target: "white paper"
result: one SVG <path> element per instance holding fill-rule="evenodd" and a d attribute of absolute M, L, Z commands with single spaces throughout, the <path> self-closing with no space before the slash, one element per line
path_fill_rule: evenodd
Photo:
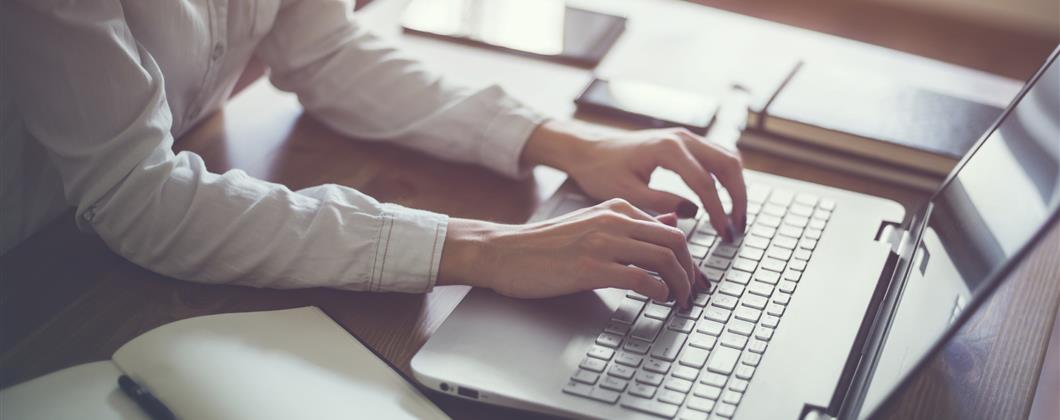
<path fill-rule="evenodd" d="M 80 365 L 55 372 L 3 390 L 0 394 L 0 419 L 37 420 L 62 420 L 66 419 L 107 420 L 149 420 L 139 407 L 118 388 L 117 380 L 121 372 L 115 364 L 109 360 Z"/>
<path fill-rule="evenodd" d="M 410 384 L 317 308 L 307 307 L 278 311 L 216 315 L 183 320 L 157 328 L 131 341 L 117 351 L 113 359 L 122 370 L 148 389 L 182 419 L 306 419 L 393 418 L 444 419 L 448 417 Z"/>

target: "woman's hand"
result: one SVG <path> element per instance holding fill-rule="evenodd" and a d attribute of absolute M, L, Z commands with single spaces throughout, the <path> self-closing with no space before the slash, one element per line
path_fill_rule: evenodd
<path fill-rule="evenodd" d="M 714 228 L 727 240 L 744 231 L 746 223 L 746 189 L 743 177 L 741 161 L 735 154 L 708 143 L 702 138 L 683 129 L 667 129 L 635 131 L 612 136 L 595 136 L 567 122 L 548 121 L 537 128 L 531 136 L 523 152 L 522 161 L 526 165 L 543 164 L 566 171 L 586 193 L 597 199 L 624 198 L 638 207 L 661 213 L 675 212 L 682 217 L 693 217 L 697 211 L 695 204 L 671 193 L 650 189 L 648 183 L 652 173 L 658 166 L 676 172 L 700 199 Z M 731 196 L 733 204 L 731 217 L 725 214 L 715 184 L 716 178 Z"/>
<path fill-rule="evenodd" d="M 523 225 L 506 225 L 463 219 L 451 219 L 443 248 L 437 284 L 465 284 L 492 289 L 503 295 L 524 298 L 548 297 L 601 288 L 613 287 L 632 290 L 659 301 L 677 300 L 679 307 L 689 307 L 694 284 L 701 291 L 706 285 L 687 250 L 684 233 L 675 227 L 676 217 L 671 214 L 653 218 L 622 199 L 613 199 L 593 207 L 579 210 L 547 221 Z M 658 279 L 645 270 L 659 273 Z"/>

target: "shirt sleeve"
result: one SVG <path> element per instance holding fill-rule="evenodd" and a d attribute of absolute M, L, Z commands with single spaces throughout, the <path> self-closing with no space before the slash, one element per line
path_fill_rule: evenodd
<path fill-rule="evenodd" d="M 352 137 L 368 140 L 387 140 L 449 160 L 479 164 L 511 177 L 524 176 L 528 170 L 519 166 L 519 157 L 532 130 L 542 121 L 543 117 L 510 97 L 498 85 L 475 90 L 449 85 L 442 79 L 386 42 L 359 27 L 352 15 L 352 6 L 343 0 L 289 0 L 282 6 L 272 29 L 259 46 L 256 53 L 270 66 L 272 82 L 279 88 L 295 92 L 308 112 L 335 130 Z"/>
<path fill-rule="evenodd" d="M 172 153 L 171 118 L 160 70 L 151 55 L 136 41 L 124 20 L 119 0 L 54 2 L 27 0 L 5 2 L 0 18 L 9 49 L 4 52 L 4 63 L 14 103 L 30 135 L 43 145 L 60 174 L 67 200 L 75 206 L 79 227 L 97 232 L 109 247 L 132 262 L 159 273 L 185 280 L 283 288 L 320 286 L 356 290 L 423 292 L 433 287 L 447 225 L 447 216 L 381 203 L 354 190 L 333 184 L 295 192 L 281 185 L 254 179 L 237 170 L 221 174 L 210 173 L 195 153 Z"/>

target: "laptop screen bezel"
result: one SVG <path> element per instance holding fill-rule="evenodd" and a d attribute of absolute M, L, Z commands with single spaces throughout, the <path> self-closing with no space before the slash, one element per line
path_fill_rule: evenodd
<path fill-rule="evenodd" d="M 872 411 L 869 418 L 877 417 L 880 410 L 893 404 L 900 391 L 908 387 L 913 380 L 946 346 L 971 318 L 994 294 L 1001 284 L 1054 227 L 1060 220 L 1060 206 L 1056 206 L 1039 228 L 1017 251 L 993 272 L 984 277 L 985 281 L 981 289 L 975 292 L 968 306 L 959 314 L 957 318 L 893 388 L 887 392 L 887 396 Z M 1009 105 L 949 174 L 946 179 L 911 220 L 911 233 L 915 239 L 912 244 L 919 244 L 929 221 L 933 205 L 945 188 L 951 184 L 969 161 L 1023 100 L 1025 96 L 1038 82 L 1048 68 L 1056 63 L 1060 47 L 1057 47 L 1037 72 L 1028 81 Z M 896 286 L 904 285 L 910 274 L 909 265 L 905 265 Z M 902 259 L 910 262 L 919 246 L 909 246 Z M 870 377 L 859 391 L 861 399 L 858 405 L 864 403 L 864 394 L 872 382 Z M 860 413 L 861 406 L 850 412 L 856 416 Z M 885 338 L 880 344 L 886 344 Z M 900 304 L 901 298 L 895 302 Z"/>

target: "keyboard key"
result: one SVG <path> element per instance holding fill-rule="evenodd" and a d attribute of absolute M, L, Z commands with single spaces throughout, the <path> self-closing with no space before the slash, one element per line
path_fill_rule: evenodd
<path fill-rule="evenodd" d="M 819 219 L 810 219 L 809 224 L 808 222 L 807 228 L 812 229 L 822 230 L 825 228 L 826 224 L 827 223 L 823 220 Z"/>
<path fill-rule="evenodd" d="M 610 360 L 610 359 L 614 353 L 614 350 L 604 347 L 598 345 L 594 345 L 588 350 L 587 354 L 588 356 L 604 360 Z"/>
<path fill-rule="evenodd" d="M 797 283 L 788 280 L 784 280 L 779 283 L 777 287 L 779 291 L 785 293 L 789 294 L 793 293 L 797 285 Z"/>
<path fill-rule="evenodd" d="M 667 361 L 652 358 L 645 362 L 643 369 L 647 371 L 662 374 L 664 374 L 668 372 L 671 366 L 671 363 Z"/>
<path fill-rule="evenodd" d="M 756 282 L 751 282 L 751 284 L 747 286 L 747 291 L 752 294 L 764 297 L 768 297 L 772 295 L 774 287 L 767 283 L 758 281 L 754 281 Z"/>
<path fill-rule="evenodd" d="M 688 393 L 691 389 L 693 385 L 693 382 L 689 380 L 678 378 L 672 377 L 666 380 L 665 388 L 673 390 L 679 392 L 684 393 Z"/>
<path fill-rule="evenodd" d="M 820 229 L 807 229 L 804 236 L 809 239 L 816 240 L 820 240 L 822 235 L 822 230 Z"/>
<path fill-rule="evenodd" d="M 765 309 L 768 303 L 768 299 L 764 297 L 755 295 L 748 295 L 743 299 L 742 303 L 744 306 L 760 310 Z"/>
<path fill-rule="evenodd" d="M 756 219 L 755 224 L 761 226 L 772 228 L 778 228 L 781 224 L 781 218 L 767 214 L 760 214 Z"/>
<path fill-rule="evenodd" d="M 704 260 L 704 265 L 707 267 L 712 268 L 723 271 L 727 269 L 731 261 L 727 258 L 712 255 Z M 711 279 L 709 275 L 707 279 L 715 280 Z M 719 280 L 721 276 L 719 274 L 718 278 Z M 705 275 L 708 273 L 704 273 Z"/>
<path fill-rule="evenodd" d="M 707 334 L 715 336 L 720 335 L 724 328 L 724 323 L 728 320 L 715 320 L 705 319 L 700 321 L 697 327 L 697 331 Z"/>
<path fill-rule="evenodd" d="M 761 311 L 756 309 L 744 306 L 744 307 L 737 308 L 734 312 L 734 317 L 741 320 L 753 323 L 757 322 L 761 316 Z"/>
<path fill-rule="evenodd" d="M 802 236 L 803 230 L 802 228 L 797 227 L 789 225 L 784 225 L 779 228 L 777 232 L 780 235 L 777 237 L 787 237 L 797 239 Z"/>
<path fill-rule="evenodd" d="M 828 199 L 824 199 L 819 203 L 819 207 L 828 211 L 834 211 L 835 207 L 835 201 Z"/>
<path fill-rule="evenodd" d="M 669 316 L 672 309 L 670 306 L 668 306 L 654 302 L 650 302 L 647 306 L 644 311 L 644 317 L 652 318 L 660 320 L 665 320 Z M 634 330 L 636 330 L 636 325 L 634 325 Z M 640 320 L 637 321 L 639 324 Z"/>
<path fill-rule="evenodd" d="M 683 352 L 680 360 L 680 364 L 696 368 L 702 368 L 706 362 L 709 352 L 705 350 L 693 347 L 688 347 Z"/>
<path fill-rule="evenodd" d="M 785 206 L 779 205 L 772 203 L 767 203 L 762 206 L 761 213 L 772 216 L 779 217 L 783 217 L 787 211 L 787 209 Z"/>
<path fill-rule="evenodd" d="M 732 379 L 729 384 L 729 389 L 737 392 L 741 392 L 741 393 L 746 391 L 749 384 L 748 380 L 744 379 Z"/>
<path fill-rule="evenodd" d="M 748 259 L 755 261 L 760 261 L 764 255 L 764 251 L 760 249 L 745 247 L 740 251 L 740 257 Z"/>
<path fill-rule="evenodd" d="M 743 271 L 735 270 L 731 270 L 726 273 L 725 280 L 744 285 L 748 284 L 751 278 L 751 273 Z"/>
<path fill-rule="evenodd" d="M 716 400 L 720 397 L 722 392 L 722 387 L 708 384 L 701 384 L 703 383 L 696 385 L 692 392 L 694 396 L 695 396 L 712 400 Z"/>
<path fill-rule="evenodd" d="M 664 389 L 659 392 L 658 400 L 661 402 L 677 405 L 683 404 L 685 398 L 685 394 L 674 390 Z"/>
<path fill-rule="evenodd" d="M 810 259 L 812 252 L 809 250 L 803 249 L 799 249 L 794 251 L 793 256 L 794 259 L 800 261 L 807 261 Z"/>
<path fill-rule="evenodd" d="M 746 344 L 748 339 L 747 337 L 731 332 L 724 332 L 720 337 L 719 341 L 722 346 L 724 346 L 739 350 L 742 350 Z"/>
<path fill-rule="evenodd" d="M 652 372 L 644 371 L 639 371 L 636 375 L 636 381 L 640 383 L 644 383 L 649 384 L 655 386 L 659 386 L 662 382 L 665 377 L 664 375 Z"/>
<path fill-rule="evenodd" d="M 607 362 L 603 360 L 591 357 L 587 357 L 581 362 L 580 367 L 583 369 L 594 372 L 602 372 L 605 368 L 607 366 Z"/>
<path fill-rule="evenodd" d="M 751 366 L 745 365 L 739 365 L 735 370 L 735 376 L 740 379 L 749 380 L 753 375 L 756 369 L 756 368 Z"/>
<path fill-rule="evenodd" d="M 818 241 L 811 239 L 803 239 L 799 241 L 798 247 L 801 249 L 813 250 L 816 248 Z"/>
<path fill-rule="evenodd" d="M 628 381 L 624 380 L 611 376 L 606 376 L 601 379 L 599 386 L 603 388 L 618 392 L 624 391 L 628 385 Z"/>
<path fill-rule="evenodd" d="M 729 404 L 738 405 L 742 398 L 742 393 L 729 390 L 725 392 L 722 397 L 722 401 Z"/>
<path fill-rule="evenodd" d="M 755 323 L 737 319 L 733 319 L 728 325 L 728 331 L 744 336 L 750 336 L 753 332 L 755 327 Z M 741 344 L 740 348 L 744 347 Z"/>
<path fill-rule="evenodd" d="M 701 308 L 706 305 L 706 304 L 709 299 L 709 293 L 696 293 L 693 299 L 693 305 L 697 307 Z"/>
<path fill-rule="evenodd" d="M 636 372 L 636 370 L 629 367 L 615 364 L 611 366 L 611 367 L 608 371 L 608 375 L 616 377 L 627 380 L 632 379 Z"/>
<path fill-rule="evenodd" d="M 771 258 L 767 258 L 760 263 L 761 268 L 765 270 L 773 271 L 778 273 L 783 272 L 786 265 L 784 261 Z M 762 270 L 758 271 L 761 272 Z"/>
<path fill-rule="evenodd" d="M 780 236 L 773 240 L 772 243 L 774 246 L 790 250 L 794 250 L 797 246 L 798 242 L 795 238 L 792 238 L 784 236 Z"/>
<path fill-rule="evenodd" d="M 648 297 L 634 291 L 627 291 L 626 297 L 636 300 L 641 301 L 647 301 Z"/>
<path fill-rule="evenodd" d="M 738 283 L 729 281 L 725 281 L 720 284 L 718 288 L 718 292 L 732 296 L 737 297 L 741 297 L 744 291 L 744 286 Z"/>
<path fill-rule="evenodd" d="M 627 334 L 629 330 L 629 325 L 616 322 L 609 322 L 607 326 L 604 331 L 621 336 L 623 336 Z"/>
<path fill-rule="evenodd" d="M 688 397 L 688 399 L 686 406 L 687 408 L 700 411 L 704 413 L 704 417 L 708 413 L 714 409 L 715 401 L 713 400 L 703 398 L 694 396 Z"/>
<path fill-rule="evenodd" d="M 688 243 L 687 247 L 691 256 L 697 260 L 702 259 L 706 257 L 709 251 L 709 246 L 698 245 L 693 243 Z"/>
<path fill-rule="evenodd" d="M 612 333 L 604 332 L 599 335 L 596 340 L 596 344 L 604 346 L 613 348 L 618 347 L 621 342 L 622 337 Z"/>
<path fill-rule="evenodd" d="M 700 218 L 700 222 L 696 229 L 696 233 L 700 233 L 705 234 L 717 236 L 717 232 L 709 222 L 709 217 L 704 217 Z"/>
<path fill-rule="evenodd" d="M 768 239 L 772 238 L 776 235 L 777 231 L 776 229 L 758 225 L 753 226 L 749 232 L 749 234 L 760 237 Z"/>
<path fill-rule="evenodd" d="M 723 403 L 716 404 L 715 410 L 715 414 L 721 417 L 726 418 L 731 418 L 735 414 L 736 406 L 728 403 Z"/>
<path fill-rule="evenodd" d="M 731 310 L 735 308 L 738 303 L 738 299 L 732 296 L 725 295 L 721 294 L 717 294 L 712 296 L 711 303 L 712 306 L 726 309 Z"/>
<path fill-rule="evenodd" d="M 790 260 L 792 256 L 792 252 L 791 250 L 773 246 L 766 252 L 769 257 L 784 261 Z"/>
<path fill-rule="evenodd" d="M 763 270 L 759 270 L 755 275 L 755 279 L 758 281 L 773 285 L 777 284 L 780 278 L 780 273 L 777 271 Z"/>
<path fill-rule="evenodd" d="M 809 220 L 807 217 L 798 216 L 790 214 L 784 218 L 783 223 L 787 225 L 803 228 L 807 227 Z"/>
<path fill-rule="evenodd" d="M 715 386 L 720 388 L 724 386 L 728 378 L 726 373 L 725 375 L 711 372 L 707 371 L 709 372 L 704 372 L 700 378 L 700 382 L 706 384 Z"/>
<path fill-rule="evenodd" d="M 812 194 L 808 193 L 798 193 L 795 198 L 795 202 L 812 208 L 818 202 L 818 197 Z"/>
<path fill-rule="evenodd" d="M 806 265 L 807 267 L 807 262 L 805 261 L 795 260 L 790 263 L 789 267 L 794 270 L 800 271 L 805 271 Z"/>
<path fill-rule="evenodd" d="M 767 341 L 771 339 L 775 329 L 761 326 L 756 329 L 755 333 L 755 337 L 760 340 Z"/>
<path fill-rule="evenodd" d="M 677 415 L 677 420 L 707 420 L 709 416 L 709 413 L 693 409 L 688 405 L 685 406 L 687 407 L 680 410 Z"/>
<path fill-rule="evenodd" d="M 718 307 L 714 306 L 710 306 L 705 309 L 704 313 L 704 317 L 706 319 L 723 323 L 727 322 L 730 316 L 731 312 L 725 309 Z"/>
<path fill-rule="evenodd" d="M 736 364 L 741 351 L 721 346 L 719 346 L 712 352 L 707 365 L 707 369 L 712 372 L 724 375 L 728 375 L 731 374 Z"/>
<path fill-rule="evenodd" d="M 756 268 L 758 264 L 756 261 L 743 258 L 736 258 L 732 264 L 732 268 L 738 270 L 750 273 L 753 273 Z"/>
<path fill-rule="evenodd" d="M 673 418 L 677 413 L 679 406 L 675 405 L 627 395 L 621 398 L 620 405 L 623 407 L 667 418 Z"/>
<path fill-rule="evenodd" d="M 769 197 L 768 202 L 778 204 L 786 207 L 790 204 L 794 197 L 793 193 L 789 191 L 780 189 L 774 189 L 772 193 Z"/>
<path fill-rule="evenodd" d="M 766 349 L 767 343 L 763 341 L 755 339 L 751 341 L 750 345 L 748 346 L 748 350 L 755 353 L 762 354 Z"/>
<path fill-rule="evenodd" d="M 691 332 L 695 325 L 695 321 L 690 319 L 680 318 L 674 317 L 670 322 L 668 326 L 669 330 L 677 331 L 685 333 Z"/>
<path fill-rule="evenodd" d="M 676 312 L 677 316 L 682 318 L 694 320 L 700 318 L 703 310 L 701 306 L 692 306 L 687 310 L 680 310 Z"/>
<path fill-rule="evenodd" d="M 814 212 L 812 217 L 815 219 L 827 221 L 831 216 L 831 212 L 827 210 L 821 208 L 817 208 Z"/>
<path fill-rule="evenodd" d="M 644 304 L 644 302 L 632 299 L 625 299 L 612 316 L 612 320 L 631 325 L 636 318 Z"/>
<path fill-rule="evenodd" d="M 785 310 L 785 306 L 776 304 L 771 302 L 766 309 L 766 313 L 776 316 L 782 316 Z"/>
<path fill-rule="evenodd" d="M 572 376 L 572 380 L 592 385 L 596 383 L 600 376 L 599 374 L 584 369 L 580 369 Z"/>
<path fill-rule="evenodd" d="M 691 346 L 708 350 L 712 350 L 716 343 L 717 337 L 697 332 L 690 335 L 687 343 Z"/>
<path fill-rule="evenodd" d="M 780 305 L 787 305 L 790 301 L 790 295 L 782 292 L 778 292 L 773 298 L 773 302 Z"/>
<path fill-rule="evenodd" d="M 766 249 L 770 243 L 769 239 L 757 236 L 747 236 L 744 241 L 744 246 L 762 250 Z"/>
<path fill-rule="evenodd" d="M 639 317 L 631 329 L 630 335 L 635 338 L 638 338 L 649 342 L 653 341 L 659 332 L 663 325 L 663 321 L 647 317 Z"/>
<path fill-rule="evenodd" d="M 747 197 L 749 202 L 760 203 L 764 203 L 770 192 L 770 187 L 764 185 L 758 184 L 752 184 L 747 186 Z"/>
<path fill-rule="evenodd" d="M 690 381 L 695 381 L 699 374 L 699 369 L 692 368 L 687 366 L 678 365 L 674 367 L 671 373 L 672 376 Z"/>
<path fill-rule="evenodd" d="M 784 271 L 783 278 L 790 281 L 797 282 L 801 279 L 802 274 L 800 271 L 790 270 L 791 269 Z"/>
<path fill-rule="evenodd" d="M 797 216 L 804 217 L 808 218 L 812 216 L 814 210 L 812 206 L 808 206 L 803 204 L 796 204 L 791 206 L 788 210 L 789 213 Z"/>
<path fill-rule="evenodd" d="M 767 315 L 762 318 L 762 325 L 768 327 L 772 328 L 776 328 L 779 323 L 779 317 L 771 315 Z"/>
<path fill-rule="evenodd" d="M 650 343 L 641 340 L 631 339 L 632 340 L 627 340 L 622 348 L 630 352 L 639 354 L 643 355 L 647 353 L 650 347 Z"/>
<path fill-rule="evenodd" d="M 639 383 L 635 383 L 630 386 L 628 393 L 632 395 L 641 397 L 646 398 L 651 398 L 655 395 L 656 387 L 649 385 Z"/>
<path fill-rule="evenodd" d="M 616 403 L 620 397 L 621 393 L 616 391 L 600 388 L 595 388 L 588 397 L 599 401 L 607 403 L 612 404 Z"/>
<path fill-rule="evenodd" d="M 709 247 L 713 245 L 717 238 L 717 236 L 709 233 L 696 232 L 690 237 L 689 241 L 690 243 L 709 248 Z"/>
<path fill-rule="evenodd" d="M 713 255 L 719 256 L 730 259 L 734 257 L 737 253 L 739 249 L 738 247 L 731 244 L 724 244 L 724 243 L 717 246 L 714 250 Z"/>
<path fill-rule="evenodd" d="M 744 364 L 751 366 L 757 366 L 760 362 L 761 358 L 761 354 L 749 352 L 745 352 L 741 361 Z"/>
<path fill-rule="evenodd" d="M 643 356 L 625 352 L 619 352 L 615 357 L 615 362 L 624 365 L 632 367 L 638 367 L 641 363 L 643 359 Z"/>
<path fill-rule="evenodd" d="M 570 394 L 586 397 L 589 397 L 595 388 L 591 385 L 574 381 L 570 381 L 564 386 L 563 391 Z"/>

